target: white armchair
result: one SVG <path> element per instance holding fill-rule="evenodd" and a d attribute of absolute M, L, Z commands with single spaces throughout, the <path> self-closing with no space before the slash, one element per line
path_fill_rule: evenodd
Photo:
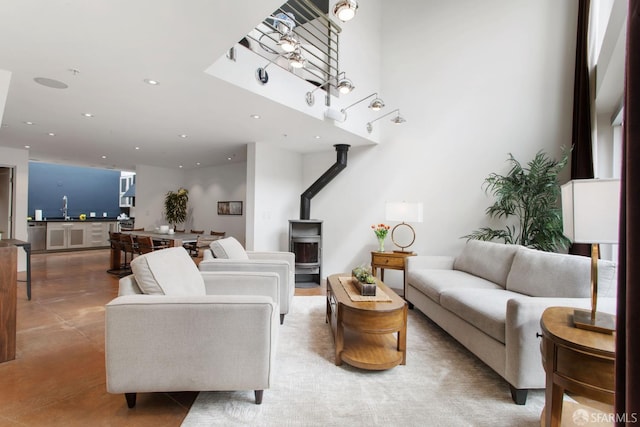
<path fill-rule="evenodd" d="M 271 386 L 274 369 L 278 327 L 279 277 L 274 273 L 199 272 L 192 259 L 181 246 L 145 254 L 132 261 L 133 275 L 120 279 L 119 296 L 106 305 L 106 328 L 105 347 L 107 391 L 111 393 L 124 393 L 129 407 L 135 407 L 137 392 L 199 391 L 204 390 L 228 391 L 237 390 L 254 390 L 256 404 L 262 403 L 263 391 Z"/>
<path fill-rule="evenodd" d="M 245 251 L 241 244 L 233 237 L 229 237 L 211 242 L 210 249 L 203 251 L 203 258 L 199 265 L 200 271 L 226 271 L 249 272 L 276 272 L 280 279 L 280 295 L 279 299 L 280 315 L 280 323 L 282 324 L 285 316 L 289 311 L 295 291 L 295 255 L 290 252 L 268 251 Z"/>

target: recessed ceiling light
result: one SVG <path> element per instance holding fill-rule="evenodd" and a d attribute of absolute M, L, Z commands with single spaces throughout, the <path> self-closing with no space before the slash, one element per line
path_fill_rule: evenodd
<path fill-rule="evenodd" d="M 188 137 L 188 135 L 184 134 L 180 134 L 179 137 L 184 139 Z"/>
<path fill-rule="evenodd" d="M 228 160 L 232 160 L 232 157 L 228 157 Z"/>
<path fill-rule="evenodd" d="M 89 118 L 93 117 L 95 116 L 91 113 L 82 113 L 82 116 Z"/>
<path fill-rule="evenodd" d="M 179 165 L 179 168 L 183 168 L 183 165 Z"/>
<path fill-rule="evenodd" d="M 321 139 L 321 136 L 319 135 L 317 135 L 313 138 L 317 139 Z"/>
<path fill-rule="evenodd" d="M 102 155 L 101 157 L 102 159 L 106 159 L 108 157 L 106 155 Z"/>
<path fill-rule="evenodd" d="M 55 133 L 51 132 L 49 132 L 48 135 L 51 136 L 55 136 Z"/>
<path fill-rule="evenodd" d="M 159 81 L 151 79 L 146 78 L 145 80 L 144 78 L 144 82 L 150 85 L 158 85 L 159 83 Z"/>
<path fill-rule="evenodd" d="M 252 118 L 255 119 L 260 119 L 260 115 L 256 114 L 253 114 L 249 116 Z"/>
<path fill-rule="evenodd" d="M 29 121 L 24 121 L 25 124 L 29 125 L 33 125 L 36 123 Z"/>
<path fill-rule="evenodd" d="M 25 145 L 24 147 L 25 149 L 29 149 L 32 147 L 29 145 Z"/>
<path fill-rule="evenodd" d="M 198 162 L 196 164 L 197 166 L 201 166 L 199 165 L 202 163 Z"/>
<path fill-rule="evenodd" d="M 140 150 L 140 147 L 135 147 L 135 150 Z"/>

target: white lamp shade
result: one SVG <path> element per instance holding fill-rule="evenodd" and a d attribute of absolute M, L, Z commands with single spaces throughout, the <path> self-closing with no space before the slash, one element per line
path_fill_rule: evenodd
<path fill-rule="evenodd" d="M 564 234 L 574 243 L 599 243 L 614 244 L 618 243 L 619 210 L 620 200 L 620 179 L 583 179 L 571 181 L 561 187 L 563 223 Z"/>
<path fill-rule="evenodd" d="M 414 222 L 423 222 L 423 204 L 418 202 L 414 203 L 406 202 L 387 202 L 385 208 L 385 218 L 389 221 Z"/>

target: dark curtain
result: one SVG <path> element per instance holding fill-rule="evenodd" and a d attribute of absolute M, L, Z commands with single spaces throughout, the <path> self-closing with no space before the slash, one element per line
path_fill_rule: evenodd
<path fill-rule="evenodd" d="M 616 346 L 615 399 L 616 425 L 621 426 L 635 417 L 640 417 L 640 311 L 638 307 L 640 301 L 640 132 L 640 1 L 629 0 L 625 73 L 623 159 L 621 182 L 621 198 L 620 221 L 618 291 Z"/>
<path fill-rule="evenodd" d="M 591 107 L 589 84 L 588 51 L 588 36 L 590 0 L 579 0 L 576 45 L 576 52 L 574 78 L 573 118 L 572 127 L 572 139 L 573 147 L 571 155 L 571 179 L 585 179 L 594 178 L 592 148 Z M 568 253 L 579 255 L 590 256 L 590 244 L 572 244 Z"/>

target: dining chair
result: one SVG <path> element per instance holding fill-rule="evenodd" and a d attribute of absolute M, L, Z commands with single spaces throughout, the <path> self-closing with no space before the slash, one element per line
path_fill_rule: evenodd
<path fill-rule="evenodd" d="M 137 250 L 139 255 L 151 252 L 156 250 L 165 249 L 169 247 L 167 244 L 159 241 L 155 241 L 149 236 L 136 236 Z"/>
<path fill-rule="evenodd" d="M 197 230 L 191 229 L 190 232 L 192 234 L 203 234 L 204 232 L 204 230 Z"/>

